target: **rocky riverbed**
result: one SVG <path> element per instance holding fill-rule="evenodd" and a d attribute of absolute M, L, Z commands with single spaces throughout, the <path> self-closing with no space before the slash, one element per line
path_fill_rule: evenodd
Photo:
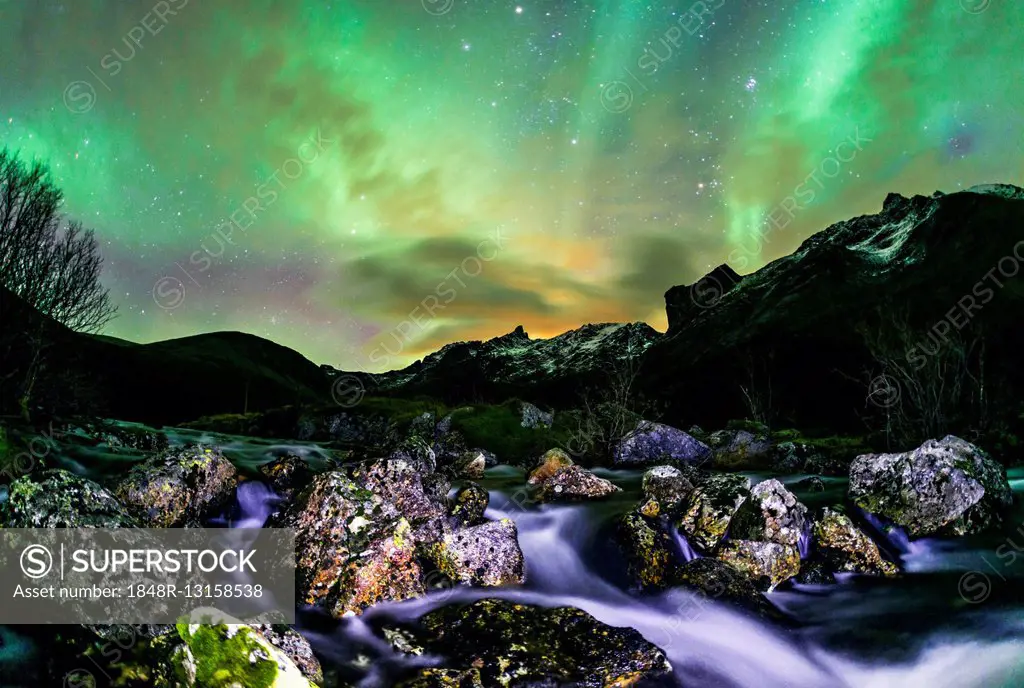
<path fill-rule="evenodd" d="M 450 439 L 442 422 L 425 433 L 411 432 L 384 456 L 357 456 L 322 443 L 257 439 L 193 430 L 155 430 L 122 424 L 100 441 L 87 429 L 66 429 L 2 495 L 0 518 L 6 527 L 148 526 L 289 527 L 298 531 L 298 624 L 155 629 L 111 662 L 93 629 L 12 627 L 1 630 L 0 681 L 4 686 L 121 685 L 521 686 L 1018 686 L 1024 679 L 1021 631 L 1024 471 L 1004 469 L 980 448 L 955 437 L 939 438 L 902 453 L 858 455 L 845 476 L 715 469 L 757 446 L 739 433 L 699 440 L 681 431 L 642 425 L 616 455 L 618 468 L 586 468 L 556 447 L 516 468 Z"/>

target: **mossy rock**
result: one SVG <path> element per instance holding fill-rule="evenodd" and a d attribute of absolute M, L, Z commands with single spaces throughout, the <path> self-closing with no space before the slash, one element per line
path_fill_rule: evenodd
<path fill-rule="evenodd" d="M 613 536 L 621 549 L 627 565 L 627 572 L 632 584 L 643 590 L 660 590 L 671 584 L 671 574 L 674 566 L 673 555 L 673 544 L 671 538 L 657 522 L 632 511 L 623 515 L 616 523 Z"/>
<path fill-rule="evenodd" d="M 284 688 L 315 688 L 315 684 L 309 681 L 288 657 L 253 629 L 245 625 L 224 623 L 214 624 L 178 623 L 177 630 L 185 644 L 173 657 L 178 680 L 190 688 Z"/>
<path fill-rule="evenodd" d="M 419 632 L 427 652 L 444 657 L 441 668 L 457 673 L 478 669 L 482 685 L 512 687 L 570 685 L 580 688 L 599 688 L 634 685 L 647 680 L 663 679 L 672 671 L 663 652 L 632 629 L 607 626 L 583 611 L 572 607 L 544 608 L 495 599 L 483 599 L 466 606 L 447 606 L 423 616 Z"/>
<path fill-rule="evenodd" d="M 51 469 L 38 474 L 22 477 L 12 483 L 7 500 L 0 504 L 0 525 L 9 528 L 67 528 L 96 527 L 107 528 L 138 527 L 139 523 L 110 492 L 96 483 L 62 469 Z"/>

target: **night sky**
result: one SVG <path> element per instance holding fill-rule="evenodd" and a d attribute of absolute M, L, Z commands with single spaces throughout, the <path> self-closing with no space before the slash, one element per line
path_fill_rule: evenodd
<path fill-rule="evenodd" d="M 929 193 L 995 182 L 1023 183 L 1024 4 L 1016 0 L 575 0 L 215 0 L 0 0 L 0 136 L 4 144 L 48 162 L 66 194 L 66 212 L 96 230 L 106 262 L 104 280 L 120 309 L 106 333 L 142 342 L 219 330 L 245 330 L 296 349 L 315 361 L 349 369 L 381 369 L 368 355 L 397 330 L 405 343 L 391 368 L 455 340 L 489 338 L 523 325 L 532 336 L 550 336 L 589 322 L 644 320 L 664 329 L 663 292 L 727 260 L 742 274 L 757 268 L 832 222 L 879 210 L 886 192 Z"/>

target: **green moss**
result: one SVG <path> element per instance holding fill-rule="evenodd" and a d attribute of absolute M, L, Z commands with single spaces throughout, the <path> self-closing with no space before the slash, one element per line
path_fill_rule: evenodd
<path fill-rule="evenodd" d="M 560 414 L 556 413 L 552 428 L 523 428 L 519 400 L 511 400 L 499 405 L 483 405 L 459 409 L 452 413 L 453 429 L 461 433 L 469 447 L 482 448 L 495 454 L 501 462 L 532 465 L 541 454 L 553 447 L 570 445 L 572 430 L 561 422 Z"/>
<path fill-rule="evenodd" d="M 244 626 L 210 625 L 191 625 L 179 622 L 175 627 L 191 652 L 195 665 L 195 684 L 207 688 L 232 688 L 237 685 L 249 688 L 272 688 L 275 684 L 279 673 L 277 663 L 268 650 L 268 645 L 260 640 L 253 630 Z"/>

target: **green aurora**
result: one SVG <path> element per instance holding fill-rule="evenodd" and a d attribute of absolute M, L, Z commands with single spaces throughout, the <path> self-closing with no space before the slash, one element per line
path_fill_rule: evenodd
<path fill-rule="evenodd" d="M 453 341 L 497 336 L 521 323 L 532 336 L 549 336 L 588 322 L 642 320 L 664 327 L 662 293 L 728 260 L 740 273 L 754 270 L 833 222 L 878 210 L 887 192 L 932 194 L 989 182 L 1023 183 L 1024 4 L 1007 0 L 709 0 L 702 2 L 592 0 L 189 1 L 13 0 L 0 3 L 0 131 L 5 145 L 48 162 L 66 194 L 66 212 L 98 231 L 106 261 L 105 279 L 121 311 L 106 333 L 142 342 L 226 329 L 252 332 L 299 350 L 314 361 L 351 369 L 380 369 L 368 354 L 397 327 L 407 338 L 397 365 Z"/>

